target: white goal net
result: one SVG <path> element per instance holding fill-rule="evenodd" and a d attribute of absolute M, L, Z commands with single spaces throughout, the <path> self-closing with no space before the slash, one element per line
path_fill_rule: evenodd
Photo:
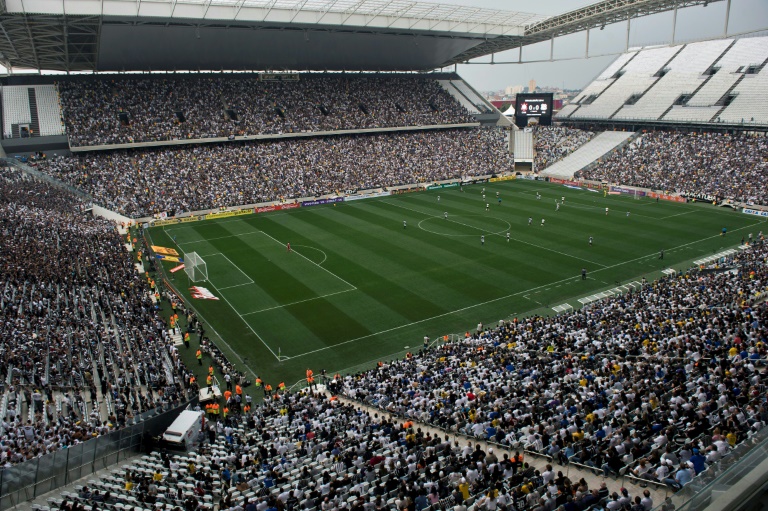
<path fill-rule="evenodd" d="M 205 261 L 195 252 L 190 252 L 185 254 L 184 261 L 184 269 L 188 276 L 192 282 L 208 281 L 207 267 Z"/>

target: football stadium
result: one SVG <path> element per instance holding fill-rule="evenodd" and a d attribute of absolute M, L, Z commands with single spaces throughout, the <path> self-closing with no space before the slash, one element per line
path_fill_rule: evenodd
<path fill-rule="evenodd" d="M 369 0 L 0 0 L 1 127 L 0 154 L 0 510 L 73 511 L 749 511 L 768 507 L 768 106 L 768 16 L 754 0 L 607 0 L 575 2 L 556 12 L 533 2 L 527 12 L 486 7 L 497 2 Z M 485 76 L 534 69 L 547 69 L 563 89 L 519 86 L 496 101 L 483 91 Z M 572 77 L 572 63 L 600 68 L 589 80 Z M 607 36 L 621 44 L 601 53 Z"/>

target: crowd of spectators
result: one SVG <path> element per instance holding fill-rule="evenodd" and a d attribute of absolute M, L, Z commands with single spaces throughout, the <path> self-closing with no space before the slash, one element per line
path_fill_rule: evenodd
<path fill-rule="evenodd" d="M 560 160 L 564 158 L 592 139 L 596 134 L 591 131 L 559 126 L 536 126 L 534 130 L 534 146 L 535 150 L 534 165 L 536 172 L 540 172 Z"/>
<path fill-rule="evenodd" d="M 117 503 L 145 508 L 161 506 L 188 510 L 217 508 L 224 510 L 422 511 L 427 509 L 464 511 L 474 504 L 476 510 L 523 510 L 586 509 L 611 496 L 606 482 L 593 487 L 584 479 L 556 474 L 550 465 L 536 469 L 518 452 L 514 456 L 472 441 L 460 441 L 425 431 L 409 421 L 395 421 L 328 397 L 305 392 L 297 394 L 286 393 L 255 408 L 252 412 L 209 423 L 200 447 L 181 456 L 155 452 L 108 476 L 50 502 L 58 509 L 74 511 L 87 504 L 95 511 Z M 623 488 L 621 502 L 643 502 L 643 511 L 652 509 L 650 494 L 632 496 Z"/>
<path fill-rule="evenodd" d="M 149 296 L 147 284 L 137 272 L 114 223 L 84 214 L 85 205 L 68 193 L 44 183 L 29 179 L 13 167 L 0 169 L 0 301 L 0 415 L 2 434 L 0 441 L 0 466 L 9 466 L 87 440 L 128 423 L 138 413 L 175 401 L 185 392 L 181 377 L 186 372 L 178 357 L 171 351 L 164 326 Z"/>
<path fill-rule="evenodd" d="M 54 158 L 40 163 L 41 170 L 92 195 L 96 201 L 105 207 L 131 217 L 148 216 L 160 212 L 177 213 L 344 192 L 348 190 L 367 189 L 511 171 L 515 168 L 513 158 L 506 149 L 505 130 L 478 128 L 402 133 L 298 139 L 272 142 L 227 143 L 165 148 L 92 153 L 80 156 Z"/>
<path fill-rule="evenodd" d="M 768 330 L 768 246 L 762 241 L 717 268 L 696 269 L 643 285 L 642 289 L 567 314 L 500 321 L 498 326 L 479 329 L 460 342 L 449 343 L 359 374 L 347 376 L 340 385 L 345 395 L 407 418 L 518 449 L 535 451 L 564 463 L 575 462 L 612 476 L 625 474 L 679 488 L 738 444 L 751 438 L 768 423 L 766 383 Z"/>
<path fill-rule="evenodd" d="M 592 169 L 576 173 L 578 178 L 593 180 L 604 180 L 609 182 L 681 193 L 692 196 L 707 195 L 764 205 L 768 205 L 768 137 L 744 134 L 734 135 L 715 133 L 683 133 L 658 131 L 645 134 L 624 148 L 613 153 Z"/>
<path fill-rule="evenodd" d="M 240 74 L 178 77 L 121 78 L 101 78 L 59 81 L 58 86 L 64 120 L 72 146 L 84 146 L 267 134 L 474 122 L 468 112 L 432 78 L 402 75 L 301 74 L 298 81 L 259 81 L 258 76 Z"/>

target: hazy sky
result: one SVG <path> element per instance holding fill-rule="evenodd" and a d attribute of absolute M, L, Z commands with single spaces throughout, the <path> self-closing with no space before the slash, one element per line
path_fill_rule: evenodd
<path fill-rule="evenodd" d="M 613 53 L 620 53 L 624 50 L 626 39 L 626 22 L 606 26 L 604 30 L 594 29 L 590 31 L 589 53 L 596 56 L 585 60 L 586 33 L 575 34 L 555 39 L 554 57 L 574 59 L 549 63 L 550 49 L 549 41 L 523 48 L 523 61 L 547 60 L 539 63 L 497 65 L 459 65 L 458 73 L 479 90 L 498 90 L 510 85 L 526 85 L 533 77 L 539 86 L 558 86 L 570 88 L 582 88 L 603 70 L 616 56 L 597 56 Z M 675 41 L 682 42 L 723 36 L 727 1 L 713 1 L 706 7 L 692 7 L 678 11 Z M 596 0 L 541 0 L 534 2 L 519 0 L 440 0 L 445 3 L 554 15 L 559 14 L 591 4 Z M 671 41 L 673 13 L 669 12 L 632 20 L 630 32 L 630 46 L 658 44 L 667 44 Z M 729 35 L 768 27 L 768 0 L 732 0 L 728 31 Z M 511 50 L 494 55 L 495 62 L 518 61 L 518 50 Z M 472 62 L 490 62 L 489 56 Z"/>

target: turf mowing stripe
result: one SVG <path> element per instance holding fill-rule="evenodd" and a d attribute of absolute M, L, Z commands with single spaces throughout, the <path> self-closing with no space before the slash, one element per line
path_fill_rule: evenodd
<path fill-rule="evenodd" d="M 298 252 L 291 250 L 312 264 L 333 276 L 347 285 L 353 290 L 357 289 L 357 287 L 335 274 L 329 270 L 312 261 L 302 254 Z M 263 235 L 264 234 L 285 248 L 286 245 L 282 243 L 272 236 L 266 232 L 262 231 Z"/>
<path fill-rule="evenodd" d="M 231 291 L 227 294 L 233 298 L 237 296 L 243 297 L 246 304 L 253 302 L 269 303 L 258 308 L 294 301 L 297 296 L 303 298 L 314 297 L 319 294 L 313 289 L 305 284 L 305 280 L 301 280 L 302 268 L 293 268 L 289 271 L 270 259 L 259 249 L 258 245 L 253 245 L 242 238 L 230 238 L 225 240 L 218 240 L 213 243 L 220 250 L 229 253 L 233 262 L 238 263 L 247 270 L 245 274 L 254 282 L 254 286 L 242 287 Z M 255 239 L 262 239 L 271 246 L 272 242 L 268 237 L 260 236 Z M 250 310 L 237 310 L 239 315 Z M 262 278 L 266 274 L 271 278 Z"/>
<path fill-rule="evenodd" d="M 588 237 L 578 238 L 574 235 L 594 226 L 593 222 L 582 215 L 564 213 L 560 214 L 548 209 L 543 216 L 549 221 L 542 232 L 539 221 L 541 217 L 536 213 L 529 210 L 523 214 L 516 202 L 512 201 L 501 207 L 495 206 L 491 207 L 493 214 L 512 215 L 507 218 L 512 227 L 511 232 L 516 235 L 517 239 L 538 245 L 548 246 L 551 242 L 562 252 L 567 250 L 571 256 L 576 256 L 586 260 L 590 260 L 587 254 L 594 255 L 592 250 L 586 246 Z M 632 251 L 622 250 L 620 246 L 608 248 L 604 245 L 599 255 L 607 259 L 598 265 L 610 265 L 620 258 L 631 257 Z M 604 239 L 614 236 L 618 237 L 626 232 L 624 228 L 611 223 L 600 231 Z M 443 208 L 455 214 L 457 206 L 462 212 L 468 209 L 454 203 L 456 194 L 449 196 L 446 204 L 440 203 Z M 434 203 L 427 205 L 421 196 L 417 197 L 412 195 L 398 200 L 425 204 L 427 208 L 436 207 Z M 535 218 L 533 226 L 528 226 L 527 220 L 529 216 Z M 481 208 L 474 207 L 471 211 L 477 211 Z M 458 201 L 463 205 L 467 201 Z"/>
<path fill-rule="evenodd" d="M 251 282 L 245 283 L 248 284 L 253 284 L 254 280 L 241 269 L 228 257 L 225 254 L 221 253 L 217 253 L 207 257 L 218 256 L 224 257 L 232 266 L 233 266 L 244 276 Z"/>
<path fill-rule="evenodd" d="M 322 215 L 329 230 L 334 225 L 354 231 L 354 238 L 364 250 L 375 247 L 365 258 L 382 273 L 401 275 L 403 279 L 408 279 L 409 287 L 419 290 L 420 294 L 433 302 L 438 295 L 443 302 L 464 303 L 468 294 L 480 297 L 495 293 L 506 293 L 504 287 L 515 282 L 509 272 L 510 258 L 509 252 L 503 256 L 488 250 L 485 255 L 468 258 L 463 254 L 463 248 L 457 251 L 457 243 L 443 237 L 427 236 L 413 228 L 403 229 L 398 221 L 391 221 L 371 209 L 382 207 L 371 204 L 335 209 L 330 214 Z M 473 253 L 480 253 L 479 235 L 473 235 L 471 245 Z M 347 216 L 344 222 L 334 219 L 341 215 Z M 389 226 L 383 233 L 381 224 Z M 435 283 L 442 287 L 434 288 Z M 446 294 L 441 288 L 450 292 Z"/>
<path fill-rule="evenodd" d="M 206 282 L 213 287 L 222 298 L 229 306 L 240 318 L 247 327 L 256 336 L 275 358 L 278 362 L 280 359 L 278 356 L 245 319 L 237 310 L 221 291 L 217 289 L 214 283 L 210 281 Z"/>
<path fill-rule="evenodd" d="M 357 338 L 341 342 L 328 347 L 315 350 L 289 358 L 292 359 L 316 353 L 327 349 L 336 347 L 386 333 L 450 315 L 484 305 L 517 296 L 521 296 L 537 290 L 542 289 L 566 282 L 579 279 L 582 277 L 572 277 L 541 285 L 536 287 L 489 300 L 485 302 L 472 305 L 449 312 L 396 327 Z M 621 262 L 614 265 L 596 270 L 592 273 L 603 271 L 653 256 L 654 255 L 644 255 L 633 260 Z M 719 237 L 719 235 L 710 237 L 673 247 L 671 250 L 677 249 L 707 240 Z M 757 222 L 736 230 L 736 231 L 757 225 L 764 222 Z"/>
<path fill-rule="evenodd" d="M 388 257 L 379 254 L 383 249 L 378 248 L 383 241 L 369 238 L 369 243 L 355 245 L 340 236 L 333 244 L 340 248 L 339 243 L 350 243 L 348 250 L 332 251 L 333 256 L 328 260 L 331 265 L 336 264 L 344 268 L 345 272 L 356 276 L 356 280 L 360 283 L 358 290 L 370 296 L 386 307 L 390 308 L 406 318 L 411 319 L 420 317 L 424 312 L 437 313 L 444 312 L 446 308 L 435 305 L 435 294 L 425 298 L 412 290 L 419 288 L 414 271 L 400 265 Z M 312 217 L 312 222 L 307 224 L 316 230 L 328 233 L 336 231 L 342 224 L 319 214 Z M 389 276 L 405 275 L 410 285 L 407 288 Z M 286 225 L 281 224 L 276 228 L 294 231 Z M 356 241 L 364 240 L 362 233 L 357 233 Z M 300 221 L 308 223 L 308 218 L 304 216 Z M 356 262 L 365 261 L 365 265 Z M 355 257 L 354 261 L 350 256 Z"/>
<path fill-rule="evenodd" d="M 242 316 L 245 316 L 262 313 L 268 311 L 281 308 L 288 307 L 302 303 L 320 299 L 324 299 L 332 296 L 357 290 L 357 288 L 353 289 L 349 289 L 323 295 L 293 302 L 279 305 L 242 314 Z"/>
<path fill-rule="evenodd" d="M 606 265 L 575 256 L 539 245 L 514 238 L 509 238 L 521 243 L 523 243 L 532 246 L 541 250 L 545 250 L 553 252 L 563 256 L 575 259 L 602 267 L 606 267 Z M 426 214 L 417 210 L 398 204 L 391 200 L 389 201 L 382 201 L 391 205 L 419 213 Z M 474 227 L 463 223 L 451 220 L 449 216 L 448 221 L 449 221 L 470 227 Z M 496 235 L 505 236 L 500 234 L 494 234 Z"/>

